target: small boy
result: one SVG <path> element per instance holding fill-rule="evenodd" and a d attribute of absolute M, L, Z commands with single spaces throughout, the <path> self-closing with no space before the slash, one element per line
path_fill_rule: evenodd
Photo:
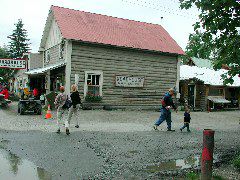
<path fill-rule="evenodd" d="M 187 131 L 190 132 L 189 126 L 191 117 L 190 116 L 190 109 L 187 107 L 186 107 L 184 115 L 184 126 L 180 128 L 181 132 L 185 127 L 187 127 Z"/>

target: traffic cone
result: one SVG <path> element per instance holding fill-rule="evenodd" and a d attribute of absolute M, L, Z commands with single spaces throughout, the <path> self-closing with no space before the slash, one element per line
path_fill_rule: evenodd
<path fill-rule="evenodd" d="M 45 117 L 47 119 L 52 118 L 51 110 L 50 109 L 50 105 L 48 105 L 48 109 Z"/>

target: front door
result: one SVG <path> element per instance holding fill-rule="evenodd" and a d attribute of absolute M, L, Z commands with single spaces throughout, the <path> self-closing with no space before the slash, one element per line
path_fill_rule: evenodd
<path fill-rule="evenodd" d="M 195 106 L 195 85 L 188 85 L 188 105 L 194 108 Z"/>

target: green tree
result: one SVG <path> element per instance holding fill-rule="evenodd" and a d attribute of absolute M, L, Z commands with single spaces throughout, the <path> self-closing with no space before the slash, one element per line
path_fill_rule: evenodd
<path fill-rule="evenodd" d="M 7 82 L 10 76 L 11 77 L 13 74 L 13 70 L 11 69 L 4 68 L 0 68 L 0 75 L 1 79 L 0 77 L 0 82 Z M 8 51 L 7 47 L 0 47 L 0 58 L 8 58 L 10 57 Z"/>
<path fill-rule="evenodd" d="M 21 58 L 23 54 L 24 53 L 28 52 L 30 50 L 29 45 L 30 45 L 29 40 L 27 37 L 27 29 L 26 31 L 23 27 L 24 25 L 21 19 L 20 18 L 16 24 L 15 23 L 16 28 L 14 29 L 12 34 L 7 37 L 11 40 L 9 43 L 9 53 L 11 58 Z"/>
<path fill-rule="evenodd" d="M 189 35 L 189 41 L 186 48 L 186 55 L 189 57 L 195 57 L 205 59 L 211 59 L 211 54 L 213 50 L 212 49 L 211 42 L 207 43 L 204 43 L 202 38 L 203 34 L 197 31 L 198 32 Z"/>
<path fill-rule="evenodd" d="M 202 37 L 202 41 L 207 44 L 211 44 L 212 49 L 214 50 L 213 53 L 214 65 L 215 69 L 220 69 L 223 64 L 229 66 L 230 70 L 228 71 L 228 75 L 224 75 L 225 83 L 233 83 L 233 78 L 236 74 L 240 75 L 240 36 L 237 29 L 240 25 L 240 2 L 237 0 L 180 0 L 181 2 L 180 8 L 190 9 L 194 4 L 199 10 L 199 21 L 195 23 L 194 28 L 195 32 L 203 29 Z"/>
<path fill-rule="evenodd" d="M 2 47 L 0 45 L 0 58 L 9 58 L 9 56 L 8 51 L 6 46 Z"/>

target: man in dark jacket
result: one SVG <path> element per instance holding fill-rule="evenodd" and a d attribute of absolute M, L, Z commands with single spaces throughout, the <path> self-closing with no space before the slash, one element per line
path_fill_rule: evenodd
<path fill-rule="evenodd" d="M 173 96 L 177 93 L 176 92 L 173 88 L 169 89 L 169 93 L 168 91 L 164 96 L 162 100 L 162 104 L 161 113 L 159 119 L 155 122 L 154 127 L 153 125 L 154 130 L 158 130 L 157 128 L 162 122 L 166 120 L 167 124 L 167 131 L 176 131 L 172 129 L 171 128 L 171 110 L 169 110 L 173 108 L 177 113 L 177 110 L 175 104 L 173 103 L 172 96 Z"/>

